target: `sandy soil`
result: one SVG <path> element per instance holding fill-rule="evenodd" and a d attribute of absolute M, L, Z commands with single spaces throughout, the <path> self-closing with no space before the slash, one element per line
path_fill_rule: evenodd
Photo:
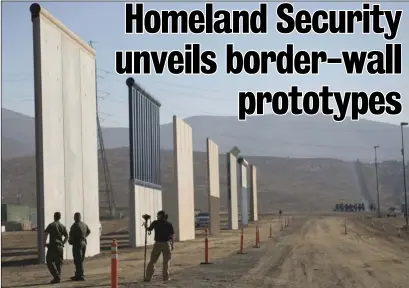
<path fill-rule="evenodd" d="M 161 282 L 161 265 L 160 260 L 152 283 L 140 283 L 143 276 L 143 249 L 134 249 L 124 248 L 120 250 L 120 287 L 235 287 L 324 288 L 340 287 L 387 288 L 409 287 L 409 234 L 402 232 L 401 237 L 381 225 L 373 227 L 370 220 L 350 215 L 347 221 L 347 234 L 345 234 L 345 216 L 294 216 L 289 226 L 281 230 L 280 219 L 265 219 L 259 222 L 262 243 L 260 248 L 254 248 L 255 228 L 253 224 L 245 229 L 245 255 L 238 254 L 240 231 L 223 231 L 222 235 L 210 238 L 212 265 L 199 265 L 204 259 L 203 245 L 203 236 L 199 234 L 196 240 L 176 244 L 172 261 L 172 281 L 167 283 Z M 45 287 L 50 279 L 45 265 L 31 265 L 23 267 L 5 267 L 2 271 L 2 287 Z M 107 251 L 92 259 L 87 259 L 85 265 L 87 281 L 78 284 L 65 280 L 56 287 L 109 287 L 110 263 L 109 252 Z M 73 266 L 70 260 L 63 268 L 63 276 L 68 279 L 73 273 Z M 272 238 L 269 237 L 270 224 L 272 228 Z M 386 222 L 393 227 L 399 224 Z M 389 219 L 376 219 L 381 222 Z"/>

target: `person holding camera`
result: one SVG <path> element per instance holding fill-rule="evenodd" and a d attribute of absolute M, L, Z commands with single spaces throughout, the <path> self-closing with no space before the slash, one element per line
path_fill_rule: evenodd
<path fill-rule="evenodd" d="M 64 246 L 68 239 L 68 234 L 65 226 L 60 222 L 61 216 L 61 212 L 54 212 L 54 221 L 48 225 L 44 231 L 45 236 L 44 239 L 44 246 L 48 248 L 46 256 L 46 260 L 47 266 L 53 278 L 50 283 L 53 284 L 61 282 L 61 267 L 63 262 L 63 258 Z M 49 235 L 49 242 L 47 245 L 47 239 Z"/>
<path fill-rule="evenodd" d="M 167 214 L 163 211 L 159 211 L 157 214 L 157 219 L 151 223 L 149 227 L 144 226 L 149 232 L 153 230 L 156 232 L 154 238 L 155 242 L 152 249 L 151 256 L 150 260 L 147 266 L 146 273 L 145 282 L 150 282 L 154 272 L 154 267 L 158 259 L 161 254 L 163 255 L 163 280 L 166 281 L 170 280 L 169 275 L 169 266 L 174 245 L 174 230 L 173 226 L 167 219 Z"/>

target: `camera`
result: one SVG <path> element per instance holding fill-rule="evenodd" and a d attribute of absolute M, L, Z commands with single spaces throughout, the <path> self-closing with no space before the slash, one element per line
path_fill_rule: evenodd
<path fill-rule="evenodd" d="M 151 218 L 151 216 L 147 214 L 143 214 L 145 215 L 142 215 L 142 218 L 146 221 L 150 220 Z"/>

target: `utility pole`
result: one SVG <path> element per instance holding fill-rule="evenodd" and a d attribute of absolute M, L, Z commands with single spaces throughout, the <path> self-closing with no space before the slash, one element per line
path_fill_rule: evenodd
<path fill-rule="evenodd" d="M 377 146 L 374 146 L 375 154 L 375 161 L 376 179 L 377 197 L 377 211 L 378 217 L 381 217 L 380 209 L 380 205 L 379 188 L 378 172 L 377 159 L 377 148 L 381 147 L 379 145 L 375 145 Z"/>
<path fill-rule="evenodd" d="M 401 122 L 400 127 L 401 125 L 401 133 L 402 149 L 401 151 L 402 155 L 403 173 L 404 191 L 405 210 L 404 212 L 406 223 L 406 229 L 409 229 L 408 216 L 408 206 L 407 197 L 406 178 L 405 164 L 404 147 L 404 140 L 403 127 L 408 125 L 408 123 L 406 122 Z"/>
<path fill-rule="evenodd" d="M 98 96 L 96 97 L 97 107 L 96 115 L 97 123 L 97 133 L 99 146 L 99 150 L 101 158 L 103 168 L 105 184 L 105 195 L 109 211 L 110 217 L 115 218 L 116 213 L 115 200 L 112 191 L 111 182 L 108 163 L 106 157 L 103 139 L 102 130 L 100 123 L 100 119 L 98 111 Z M 93 48 L 93 41 L 89 41 L 89 45 Z M 97 66 L 95 62 L 95 73 L 97 73 Z M 97 75 L 95 79 L 96 83 L 96 90 L 97 88 Z"/>

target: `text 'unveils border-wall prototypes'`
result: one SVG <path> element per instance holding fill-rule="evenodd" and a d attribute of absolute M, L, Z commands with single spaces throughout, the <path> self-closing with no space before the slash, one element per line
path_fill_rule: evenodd
<path fill-rule="evenodd" d="M 44 237 L 44 229 L 47 224 L 53 221 L 53 213 L 59 211 L 62 216 L 61 222 L 69 229 L 73 221 L 73 214 L 80 211 L 83 220 L 87 223 L 92 233 L 88 238 L 88 245 L 86 256 L 92 256 L 100 253 L 98 174 L 96 108 L 96 86 L 95 51 L 48 12 L 37 4 L 33 4 L 30 8 L 33 26 L 35 106 L 36 164 L 38 232 L 39 261 L 44 262 L 45 258 Z M 72 259 L 71 247 L 67 244 L 64 251 L 64 259 Z"/>
<path fill-rule="evenodd" d="M 142 225 L 144 221 L 142 215 L 148 214 L 152 217 L 151 220 L 155 220 L 157 212 L 162 211 L 162 197 L 160 159 L 160 110 L 161 104 L 135 82 L 133 78 L 128 78 L 126 82 L 128 89 L 129 115 L 129 132 L 130 154 L 130 179 L 129 202 L 129 223 L 130 243 L 131 247 L 137 247 L 145 245 L 145 229 Z M 153 244 L 154 240 L 154 235 L 147 236 L 147 244 Z"/>

